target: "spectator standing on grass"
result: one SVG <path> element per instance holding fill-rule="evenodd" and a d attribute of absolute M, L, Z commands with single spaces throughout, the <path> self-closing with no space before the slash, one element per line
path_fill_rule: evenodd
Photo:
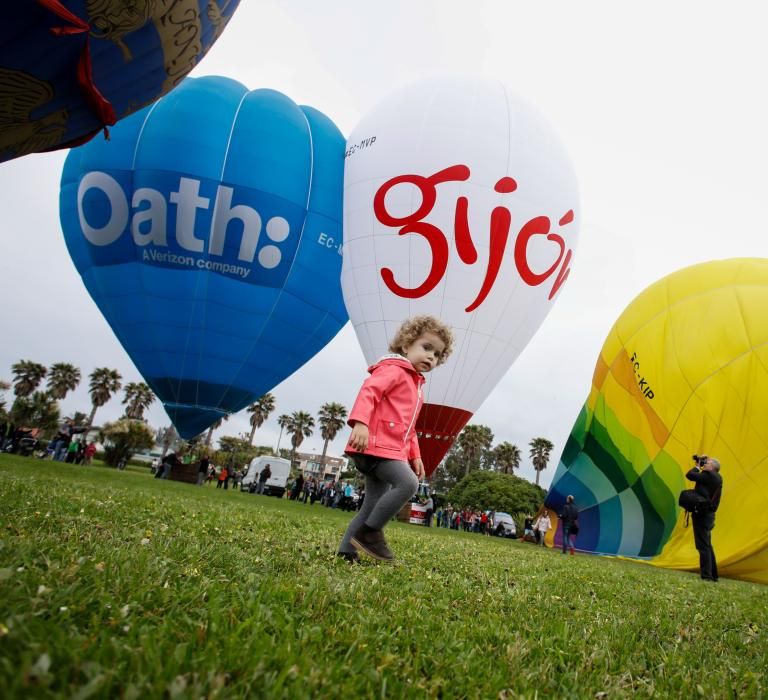
<path fill-rule="evenodd" d="M 434 511 L 434 501 L 431 495 L 429 495 L 425 503 L 425 520 L 424 525 L 427 527 L 431 527 L 431 523 Z"/>
<path fill-rule="evenodd" d="M 422 385 L 426 382 L 423 375 L 444 362 L 451 353 L 453 338 L 449 327 L 433 317 L 419 316 L 407 320 L 399 328 L 389 347 L 390 353 L 369 368 L 370 376 L 364 381 L 347 420 L 352 430 L 345 452 L 365 478 L 366 497 L 363 507 L 352 520 L 340 543 L 338 554 L 351 562 L 357 560 L 357 548 L 379 561 L 392 561 L 394 557 L 384 537 L 383 528 L 415 494 L 425 473 L 414 424 L 423 403 Z"/>
<path fill-rule="evenodd" d="M 60 425 L 55 440 L 55 444 L 53 457 L 54 461 L 64 461 L 67 455 L 67 450 L 71 440 L 72 435 L 73 421 L 67 417 Z"/>
<path fill-rule="evenodd" d="M 703 580 L 717 582 L 719 577 L 716 556 L 711 541 L 711 535 L 715 525 L 715 513 L 719 506 L 722 494 L 723 480 L 720 474 L 720 464 L 719 460 L 707 457 L 687 472 L 686 479 L 695 482 L 695 492 L 706 499 L 706 504 L 692 514 L 693 530 L 695 547 L 699 553 L 700 565 L 700 575 Z"/>
<path fill-rule="evenodd" d="M 563 528 L 562 553 L 565 554 L 569 550 L 571 555 L 575 555 L 575 538 L 579 531 L 578 520 L 578 510 L 574 502 L 574 496 L 568 495 L 564 506 L 559 516 L 562 522 Z"/>
<path fill-rule="evenodd" d="M 309 499 L 311 491 L 313 487 L 313 478 L 309 477 L 305 482 L 302 491 L 301 500 L 305 505 Z"/>
<path fill-rule="evenodd" d="M 551 523 L 548 511 L 546 509 L 536 521 L 535 526 L 536 541 L 543 546 L 546 546 L 545 540 L 547 533 L 551 528 Z"/>
<path fill-rule="evenodd" d="M 210 460 L 207 455 L 203 455 L 199 463 L 198 468 L 197 485 L 202 486 L 205 481 L 207 477 L 210 464 Z"/>
<path fill-rule="evenodd" d="M 179 456 L 176 452 L 169 452 L 163 457 L 161 467 L 162 465 L 161 473 L 162 471 L 161 479 L 169 479 L 172 471 L 173 467 L 180 465 L 181 463 Z"/>
<path fill-rule="evenodd" d="M 217 483 L 217 488 L 223 488 L 224 484 L 228 477 L 228 474 L 226 466 L 221 466 L 218 476 Z"/>
<path fill-rule="evenodd" d="M 347 482 L 344 488 L 343 510 L 348 511 L 353 510 L 353 498 L 354 488 L 351 482 Z"/>
<path fill-rule="evenodd" d="M 90 442 L 86 447 L 84 451 L 84 463 L 87 465 L 91 465 L 97 450 L 94 442 Z"/>
<path fill-rule="evenodd" d="M 538 542 L 537 536 L 534 531 L 533 521 L 533 517 L 529 515 L 524 517 L 523 539 L 526 541 L 534 541 Z"/>
<path fill-rule="evenodd" d="M 272 474 L 270 464 L 266 464 L 262 469 L 258 477 L 257 494 L 263 495 L 267 481 L 268 481 Z"/>
<path fill-rule="evenodd" d="M 304 476 L 300 473 L 297 478 L 291 493 L 291 500 L 297 500 L 300 494 L 302 493 L 304 484 Z"/>
<path fill-rule="evenodd" d="M 76 459 L 79 448 L 79 445 L 77 439 L 73 437 L 67 448 L 65 460 L 68 463 L 74 463 Z"/>

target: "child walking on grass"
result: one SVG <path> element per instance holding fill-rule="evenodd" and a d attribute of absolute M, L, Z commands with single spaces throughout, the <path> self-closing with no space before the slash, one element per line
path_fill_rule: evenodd
<path fill-rule="evenodd" d="M 394 557 L 383 535 L 384 526 L 418 490 L 419 478 L 425 476 L 415 429 L 416 420 L 423 402 L 422 389 L 425 379 L 423 375 L 446 361 L 452 350 L 453 338 L 451 331 L 445 324 L 430 316 L 418 316 L 405 321 L 397 332 L 389 347 L 390 353 L 368 368 L 370 375 L 363 383 L 348 419 L 352 432 L 345 451 L 353 460 L 357 469 L 365 475 L 365 498 L 362 507 L 350 524 L 340 544 L 338 554 L 352 563 L 358 559 L 357 549 L 380 561 L 392 561 Z"/>

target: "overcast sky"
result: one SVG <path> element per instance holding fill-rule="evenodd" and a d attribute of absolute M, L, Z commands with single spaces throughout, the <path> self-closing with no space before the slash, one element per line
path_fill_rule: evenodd
<path fill-rule="evenodd" d="M 552 439 L 556 452 L 541 484 L 548 485 L 570 429 L 587 396 L 595 361 L 609 328 L 628 303 L 650 283 L 682 267 L 711 259 L 766 256 L 766 193 L 768 189 L 768 107 L 765 84 L 768 49 L 764 36 L 768 15 L 765 3 L 646 2 L 641 5 L 611 2 L 471 2 L 403 0 L 380 2 L 325 0 L 243 0 L 227 29 L 192 75 L 225 75 L 253 88 L 270 87 L 328 114 L 345 134 L 387 93 L 418 78 L 461 72 L 501 80 L 540 109 L 559 132 L 572 157 L 582 195 L 580 240 L 570 275 L 553 309 L 529 344 L 471 421 L 491 426 L 497 442 L 507 440 L 520 446 L 526 455 L 520 475 L 534 479 L 526 444 L 535 436 Z M 63 402 L 65 412 L 90 411 L 86 376 L 99 365 L 117 368 L 126 382 L 142 380 L 84 288 L 65 247 L 58 219 L 59 178 L 66 152 L 28 156 L 0 165 L 0 204 L 2 212 L 0 378 L 12 380 L 10 365 L 22 358 L 42 363 L 71 362 L 85 375 L 81 387 Z M 351 407 L 366 365 L 349 323 L 323 351 L 276 388 L 277 410 L 256 436 L 258 444 L 278 443 L 277 415 L 300 409 L 316 413 L 322 403 L 335 400 Z M 248 431 L 247 414 L 233 415 L 216 436 Z M 123 409 L 119 396 L 98 411 L 97 422 L 118 418 Z M 147 413 L 154 427 L 170 423 L 158 402 Z M 303 452 L 323 449 L 318 431 L 302 445 Z M 330 448 L 340 455 L 346 432 Z"/>

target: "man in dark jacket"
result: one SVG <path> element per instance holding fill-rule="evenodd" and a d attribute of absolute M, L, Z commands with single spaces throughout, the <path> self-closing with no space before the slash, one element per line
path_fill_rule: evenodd
<path fill-rule="evenodd" d="M 563 527 L 562 552 L 564 555 L 569 549 L 572 556 L 575 552 L 574 546 L 575 540 L 575 536 L 578 532 L 578 510 L 574 502 L 574 496 L 568 495 L 560 517 Z"/>
<path fill-rule="evenodd" d="M 715 524 L 715 512 L 719 506 L 723 480 L 719 473 L 721 465 L 717 459 L 707 458 L 700 465 L 693 468 L 685 475 L 688 480 L 695 482 L 694 492 L 705 497 L 708 503 L 692 515 L 695 546 L 699 553 L 700 563 L 700 575 L 703 580 L 716 582 L 718 578 L 718 572 L 715 554 L 711 542 L 711 533 Z"/>
<path fill-rule="evenodd" d="M 264 494 L 266 483 L 271 476 L 271 468 L 269 464 L 266 464 L 262 470 L 258 478 L 257 494 Z"/>

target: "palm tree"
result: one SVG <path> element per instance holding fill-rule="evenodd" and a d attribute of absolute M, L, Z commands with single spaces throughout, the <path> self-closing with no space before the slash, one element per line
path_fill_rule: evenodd
<path fill-rule="evenodd" d="M 27 397 L 35 391 L 47 373 L 47 368 L 41 364 L 26 360 L 22 360 L 12 365 L 11 369 L 14 376 L 14 394 L 18 397 Z"/>
<path fill-rule="evenodd" d="M 276 454 L 279 454 L 279 447 L 281 440 L 283 430 L 288 428 L 291 423 L 291 416 L 287 414 L 283 414 L 277 418 L 277 422 L 281 429 L 279 436 L 276 450 Z"/>
<path fill-rule="evenodd" d="M 209 428 L 206 436 L 205 443 L 206 447 L 210 447 L 212 437 L 212 433 L 222 425 L 229 417 L 228 415 L 223 415 L 212 424 Z"/>
<path fill-rule="evenodd" d="M 342 404 L 331 402 L 321 406 L 318 416 L 318 421 L 320 425 L 320 431 L 323 438 L 324 442 L 320 465 L 320 474 L 325 474 L 325 461 L 328 443 L 334 439 L 338 433 L 346 424 L 347 410 Z"/>
<path fill-rule="evenodd" d="M 72 422 L 74 426 L 85 426 L 87 420 L 87 416 L 83 413 L 79 411 L 75 411 L 71 417 Z"/>
<path fill-rule="evenodd" d="M 493 435 L 491 431 L 487 426 L 477 425 L 467 425 L 462 431 L 458 439 L 459 444 L 465 455 L 465 476 L 469 474 L 470 470 L 476 466 L 483 451 L 489 449 L 493 440 Z"/>
<path fill-rule="evenodd" d="M 18 396 L 11 411 L 11 417 L 14 423 L 21 425 L 49 430 L 55 428 L 59 420 L 59 409 L 56 401 L 47 391 L 36 391 L 30 396 Z"/>
<path fill-rule="evenodd" d="M 533 438 L 529 444 L 530 448 L 530 455 L 536 474 L 536 485 L 539 485 L 540 472 L 547 467 L 551 452 L 554 446 L 552 442 L 544 438 Z"/>
<path fill-rule="evenodd" d="M 142 382 L 138 383 L 132 382 L 125 386 L 125 396 L 122 403 L 127 405 L 125 412 L 126 417 L 142 421 L 144 412 L 155 400 L 155 396 L 150 387 L 146 384 Z"/>
<path fill-rule="evenodd" d="M 74 390 L 79 384 L 81 380 L 81 374 L 80 369 L 69 363 L 56 363 L 50 367 L 47 382 L 48 392 L 50 396 L 57 400 L 62 400 L 66 397 L 67 393 Z"/>
<path fill-rule="evenodd" d="M 258 398 L 256 402 L 247 407 L 247 411 L 252 414 L 249 419 L 252 428 L 249 439 L 250 444 L 253 444 L 253 440 L 256 430 L 261 427 L 275 407 L 275 398 L 270 392 Z"/>
<path fill-rule="evenodd" d="M 312 435 L 315 422 L 311 414 L 303 411 L 296 411 L 291 414 L 289 423 L 286 427 L 286 431 L 291 435 L 292 454 L 291 459 L 292 465 L 295 460 L 295 455 L 296 451 L 303 441 L 304 438 Z"/>
<path fill-rule="evenodd" d="M 100 407 L 106 404 L 110 399 L 121 387 L 121 382 L 122 378 L 118 371 L 110 368 L 103 367 L 94 369 L 89 376 L 90 380 L 89 392 L 91 397 L 92 405 L 92 409 L 87 424 L 89 428 L 92 426 L 96 411 Z"/>
<path fill-rule="evenodd" d="M 495 462 L 497 467 L 502 473 L 511 474 L 520 467 L 521 459 L 521 451 L 517 446 L 505 440 L 493 449 Z"/>

